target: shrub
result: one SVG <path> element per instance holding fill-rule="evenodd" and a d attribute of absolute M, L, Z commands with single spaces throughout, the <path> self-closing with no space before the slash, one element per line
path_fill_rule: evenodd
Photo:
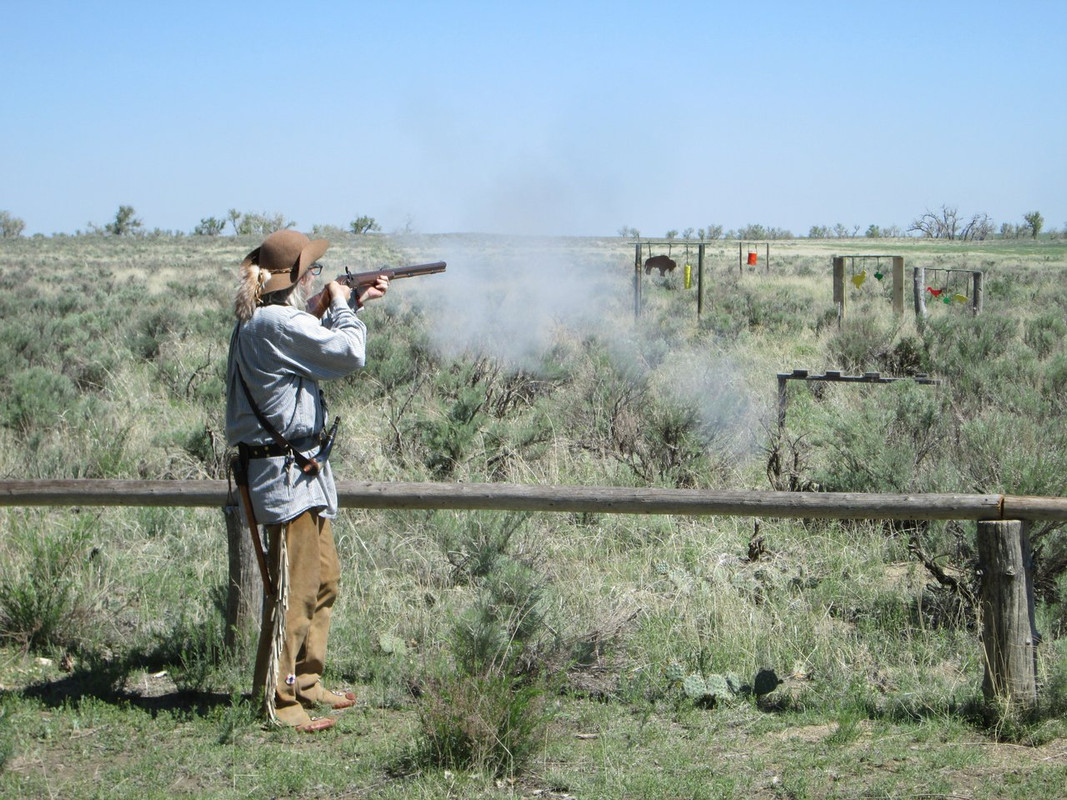
<path fill-rule="evenodd" d="M 533 669 L 537 651 L 543 648 L 538 638 L 545 634 L 544 587 L 542 579 L 528 566 L 511 558 L 498 558 L 493 563 L 493 570 L 485 577 L 475 603 L 456 619 L 452 634 L 454 655 L 462 671 L 469 674 L 490 674 L 500 671 L 525 673 Z"/>
<path fill-rule="evenodd" d="M 706 473 L 704 457 L 711 435 L 703 429 L 697 409 L 663 402 L 652 407 L 639 427 L 641 433 L 633 448 L 623 454 L 635 473 L 646 482 L 665 481 L 678 488 L 693 488 Z"/>
<path fill-rule="evenodd" d="M 826 491 L 871 492 L 896 492 L 937 491 L 939 463 L 937 456 L 942 452 L 950 419 L 943 406 L 943 399 L 930 387 L 907 381 L 878 387 L 877 402 L 866 403 L 857 411 L 850 413 L 835 412 L 827 416 L 825 434 L 817 441 L 827 455 L 815 479 Z"/>
<path fill-rule="evenodd" d="M 90 521 L 76 517 L 74 530 L 45 529 L 42 520 L 13 517 L 6 544 L 9 548 L 0 557 L 0 566 L 4 579 L 0 584 L 0 637 L 32 651 L 42 651 L 54 647 L 69 647 L 79 642 L 86 629 L 91 607 L 87 589 Z"/>
<path fill-rule="evenodd" d="M 466 387 L 459 393 L 443 417 L 425 418 L 417 426 L 426 451 L 425 462 L 436 479 L 442 480 L 450 477 L 470 452 L 479 429 L 479 424 L 484 415 L 482 411 L 485 395 L 478 387 Z"/>
<path fill-rule="evenodd" d="M 465 769 L 497 776 L 510 776 L 519 771 L 539 747 L 546 722 L 544 692 L 538 685 L 522 684 L 504 672 L 485 675 L 458 674 L 429 681 L 418 707 L 421 742 L 415 760 L 442 768 Z"/>
<path fill-rule="evenodd" d="M 1024 341 L 1034 352 L 1039 359 L 1044 359 L 1063 346 L 1063 342 L 1067 337 L 1067 322 L 1060 313 L 1046 313 L 1026 322 L 1024 328 Z"/>
<path fill-rule="evenodd" d="M 972 372 L 984 362 L 993 361 L 1009 352 L 1013 344 L 1018 340 L 1019 324 L 1014 318 L 986 314 L 978 317 L 961 316 L 941 317 L 930 320 L 925 333 L 928 349 L 931 355 L 933 368 L 940 373 L 951 376 L 962 376 Z"/>
<path fill-rule="evenodd" d="M 517 514 L 507 515 L 490 515 L 481 514 L 472 516 L 461 525 L 449 524 L 442 520 L 438 527 L 441 546 L 449 563 L 453 566 L 453 579 L 457 584 L 466 585 L 487 577 L 500 559 L 504 558 L 512 538 L 526 522 L 526 516 Z"/>
<path fill-rule="evenodd" d="M 879 361 L 880 371 L 896 376 L 912 376 L 917 374 L 929 372 L 927 351 L 922 340 L 916 337 L 907 336 L 900 339 L 892 348 L 880 355 Z"/>
<path fill-rule="evenodd" d="M 421 380 L 439 367 L 438 358 L 432 354 L 428 335 L 425 329 L 425 322 L 420 315 L 410 310 L 406 312 L 387 306 L 378 310 L 384 318 L 383 323 L 387 328 L 406 331 L 404 336 L 379 335 L 370 337 L 367 344 L 367 361 L 372 368 L 375 385 L 383 396 L 390 397 L 402 387 Z"/>
<path fill-rule="evenodd" d="M 504 552 L 526 517 L 511 515 L 493 515 L 475 520 L 465 532 L 461 531 L 443 541 L 449 559 L 457 568 L 457 577 L 471 582 L 476 592 L 475 602 L 457 617 L 450 635 L 454 665 L 425 682 L 418 707 L 421 738 L 415 758 L 439 767 L 469 769 L 501 776 L 514 774 L 540 746 L 546 719 L 546 681 L 539 652 L 549 627 L 545 623 L 544 581 L 532 568 Z"/>
<path fill-rule="evenodd" d="M 34 366 L 12 375 L 7 393 L 0 402 L 0 420 L 5 425 L 24 435 L 53 426 L 60 417 L 64 416 L 77 401 L 78 393 L 74 383 L 64 375 L 54 373 L 44 367 Z"/>
<path fill-rule="evenodd" d="M 149 360 L 154 359 L 159 356 L 164 340 L 182 327 L 181 315 L 172 307 L 148 307 L 142 310 L 130 335 L 130 349 L 138 357 Z"/>
<path fill-rule="evenodd" d="M 444 528 L 441 543 L 454 570 L 454 578 L 458 583 L 472 586 L 476 592 L 475 601 L 457 618 L 452 630 L 452 642 L 455 659 L 464 672 L 484 674 L 504 668 L 527 670 L 533 669 L 533 657 L 549 648 L 545 640 L 548 631 L 544 604 L 546 588 L 544 580 L 530 565 L 508 553 L 515 536 L 526 525 L 528 518 L 521 514 L 472 515 L 457 529 Z"/>
<path fill-rule="evenodd" d="M 489 358 L 480 358 L 472 363 L 454 362 L 451 367 L 440 371 L 432 388 L 435 395 L 442 398 L 444 411 L 435 415 L 426 415 L 413 425 L 423 451 L 423 462 L 432 472 L 435 478 L 443 479 L 453 475 L 459 466 L 473 454 L 489 421 L 490 403 L 500 379 L 501 371 Z"/>
<path fill-rule="evenodd" d="M 1046 396 L 1050 397 L 1056 408 L 1062 411 L 1067 402 L 1067 364 L 1067 354 L 1062 354 L 1057 356 L 1047 365 L 1044 379 Z"/>
<path fill-rule="evenodd" d="M 743 313 L 749 329 L 779 334 L 795 334 L 804 328 L 804 320 L 809 317 L 812 309 L 809 298 L 795 291 L 794 287 L 788 286 L 774 287 L 746 288 L 741 293 L 745 305 Z"/>
<path fill-rule="evenodd" d="M 875 317 L 858 315 L 853 318 L 846 318 L 840 328 L 832 334 L 827 344 L 827 349 L 829 361 L 844 372 L 855 373 L 874 370 L 879 364 L 885 353 L 890 352 L 895 330 Z"/>

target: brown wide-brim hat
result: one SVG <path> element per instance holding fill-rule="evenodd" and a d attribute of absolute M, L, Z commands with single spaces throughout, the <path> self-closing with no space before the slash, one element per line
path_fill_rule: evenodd
<path fill-rule="evenodd" d="M 270 273 L 270 277 L 262 287 L 262 293 L 266 294 L 287 288 L 297 283 L 311 265 L 322 256 L 329 246 L 329 242 L 324 239 L 312 240 L 301 232 L 286 229 L 270 234 L 261 245 L 247 255 L 242 264 L 242 268 L 255 264 Z"/>

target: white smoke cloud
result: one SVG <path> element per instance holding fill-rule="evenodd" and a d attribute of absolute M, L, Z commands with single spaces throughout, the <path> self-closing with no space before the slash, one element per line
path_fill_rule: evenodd
<path fill-rule="evenodd" d="M 435 257 L 448 262 L 448 270 L 434 286 L 434 301 L 426 306 L 435 343 L 443 355 L 490 355 L 510 365 L 534 370 L 561 327 L 585 335 L 615 324 L 632 286 L 631 258 L 621 239 L 617 248 L 600 240 L 471 236 L 439 238 Z"/>

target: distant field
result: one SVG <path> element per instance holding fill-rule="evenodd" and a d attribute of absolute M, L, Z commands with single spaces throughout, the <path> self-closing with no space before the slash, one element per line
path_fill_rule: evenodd
<path fill-rule="evenodd" d="M 344 573 L 331 642 L 330 683 L 356 689 L 361 705 L 318 739 L 264 730 L 251 711 L 249 654 L 223 652 L 227 559 L 223 513 L 208 509 L 2 508 L 0 517 L 0 797 L 252 797 L 829 798 L 882 797 L 1061 798 L 1067 777 L 1067 536 L 1057 524 L 1034 523 L 1040 707 L 1024 713 L 983 703 L 973 523 L 901 523 L 618 515 L 344 511 L 335 526 Z M 769 243 L 770 262 L 739 268 L 737 242 L 708 242 L 700 316 L 694 289 L 684 289 L 685 242 L 672 243 L 675 274 L 644 276 L 640 314 L 634 304 L 634 242 L 618 239 L 428 236 L 350 236 L 327 251 L 327 272 L 446 260 L 447 274 L 395 282 L 387 298 L 362 311 L 371 333 L 366 371 L 327 389 L 331 410 L 344 420 L 333 463 L 342 479 L 801 491 L 997 493 L 1067 497 L 1067 244 L 1052 241 L 796 240 Z M 0 239 L 0 470 L 5 478 L 225 479 L 223 378 L 237 264 L 259 241 L 226 237 L 137 238 Z M 830 280 L 833 255 L 902 255 L 906 265 L 905 314 L 893 315 L 886 281 L 869 276 L 846 284 L 845 318 L 839 323 Z M 790 385 L 785 426 L 777 427 L 777 373 L 797 369 L 935 377 L 939 384 Z M 912 311 L 911 269 L 920 265 L 935 289 L 968 290 L 952 270 L 982 270 L 986 295 L 978 318 L 961 303 L 930 302 L 924 321 Z M 441 753 L 479 730 L 491 754 L 452 762 Z M 782 681 L 767 692 L 740 691 L 768 668 Z M 502 708 L 513 715 L 512 740 L 485 722 Z M 732 686 L 702 695 L 694 686 Z"/>

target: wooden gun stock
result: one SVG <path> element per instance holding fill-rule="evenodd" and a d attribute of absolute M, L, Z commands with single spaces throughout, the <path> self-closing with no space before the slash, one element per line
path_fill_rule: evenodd
<path fill-rule="evenodd" d="M 337 277 L 337 281 L 350 287 L 356 294 L 361 288 L 375 285 L 380 277 L 386 277 L 391 280 L 402 278 L 407 278 L 446 272 L 446 262 L 439 261 L 431 263 L 391 268 L 385 268 L 357 273 L 351 273 L 346 266 L 344 274 Z M 329 293 L 324 290 L 317 297 L 317 301 L 314 306 L 308 308 L 309 312 L 320 318 L 324 315 L 330 304 Z"/>

